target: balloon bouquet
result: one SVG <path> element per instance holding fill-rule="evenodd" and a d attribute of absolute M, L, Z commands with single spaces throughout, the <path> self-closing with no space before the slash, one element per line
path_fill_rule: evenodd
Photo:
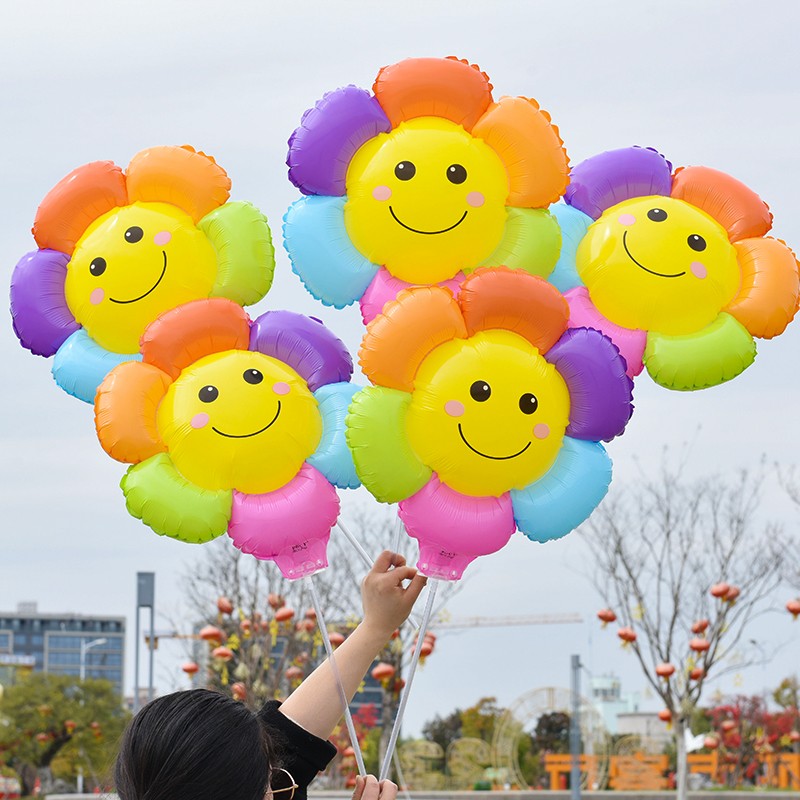
<path fill-rule="evenodd" d="M 319 320 L 289 311 L 268 311 L 252 320 L 242 307 L 261 300 L 270 287 L 275 260 L 266 219 L 249 203 L 228 202 L 230 181 L 213 159 L 190 148 L 156 147 L 137 154 L 125 172 L 107 161 L 75 169 L 48 194 L 37 213 L 33 234 L 40 249 L 22 258 L 12 277 L 11 312 L 20 343 L 38 355 L 54 356 L 53 377 L 68 392 L 95 405 L 96 433 L 109 456 L 131 465 L 121 482 L 128 510 L 159 534 L 198 544 L 226 534 L 241 551 L 275 563 L 287 579 L 308 581 L 329 658 L 336 665 L 312 576 L 326 567 L 330 530 L 337 523 L 369 564 L 369 556 L 341 522 L 338 489 L 364 485 L 379 502 L 398 503 L 398 522 L 419 544 L 418 569 L 431 579 L 420 630 L 380 777 L 386 778 L 440 581 L 458 581 L 473 559 L 499 551 L 516 531 L 541 544 L 564 536 L 586 519 L 606 495 L 612 464 L 602 444 L 623 433 L 632 413 L 632 379 L 646 367 L 655 381 L 671 389 L 700 389 L 734 378 L 754 360 L 753 338 L 779 335 L 794 316 L 800 295 L 797 262 L 785 243 L 765 237 L 772 224 L 768 208 L 751 190 L 727 175 L 700 166 L 675 170 L 653 149 L 628 148 L 592 157 L 570 171 L 560 133 L 536 101 L 523 97 L 493 98 L 489 79 L 479 68 L 459 59 L 411 58 L 380 70 L 371 93 L 353 85 L 330 92 L 305 114 L 289 141 L 289 179 L 304 194 L 284 215 L 284 241 L 294 271 L 315 298 L 338 309 L 358 301 L 366 328 L 359 356 L 370 387 L 352 385 L 353 364 L 343 344 Z M 362 776 L 364 763 L 340 683 L 351 740 Z"/>

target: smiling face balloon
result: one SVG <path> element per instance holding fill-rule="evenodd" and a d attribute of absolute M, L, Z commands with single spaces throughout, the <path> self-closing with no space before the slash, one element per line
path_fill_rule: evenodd
<path fill-rule="evenodd" d="M 413 285 L 444 284 L 455 290 L 464 276 L 479 267 L 503 265 L 546 276 L 559 258 L 560 233 L 546 207 L 562 195 L 567 184 L 567 157 L 557 130 L 533 99 L 507 96 L 494 103 L 488 77 L 472 64 L 454 59 L 409 59 L 379 71 L 372 94 L 352 86 L 331 92 L 306 114 L 290 140 L 289 178 L 307 196 L 290 207 L 285 219 L 284 236 L 293 267 L 311 293 L 326 304 L 342 307 L 359 299 L 365 323 L 372 319 L 398 292 Z"/>
<path fill-rule="evenodd" d="M 599 442 L 621 434 L 631 414 L 631 383 L 619 352 L 607 337 L 594 330 L 567 330 L 568 305 L 557 291 L 540 278 L 518 271 L 499 268 L 479 271 L 465 280 L 458 300 L 444 287 L 414 288 L 403 293 L 370 324 L 361 349 L 361 366 L 374 385 L 355 394 L 347 419 L 347 435 L 358 474 L 366 488 L 383 502 L 397 502 L 408 533 L 420 541 L 419 569 L 428 576 L 457 581 L 470 561 L 503 547 L 516 528 L 540 543 L 566 534 L 584 520 L 605 495 L 611 476 L 611 464 Z"/>
<path fill-rule="evenodd" d="M 122 361 L 138 359 L 139 341 L 147 325 L 166 310 L 189 301 L 212 296 L 226 297 L 244 305 L 259 301 L 270 288 L 275 260 L 269 230 L 264 216 L 249 203 L 227 202 L 231 180 L 212 158 L 186 147 L 157 147 L 137 153 L 125 172 L 111 162 L 96 162 L 77 169 L 51 190 L 38 210 L 33 230 L 39 249 L 21 259 L 12 278 L 12 311 L 15 329 L 23 345 L 37 355 L 54 356 L 53 376 L 65 391 L 91 403 L 98 384 L 109 370 Z"/>
<path fill-rule="evenodd" d="M 316 320 L 290 312 L 270 311 L 251 323 L 241 308 L 226 299 L 196 301 L 169 311 L 147 327 L 142 344 L 143 361 L 123 363 L 111 371 L 99 389 L 95 403 L 97 432 L 103 448 L 115 459 L 134 464 L 121 482 L 129 511 L 159 534 L 198 544 L 228 532 L 237 547 L 262 559 L 274 560 L 287 578 L 296 579 L 327 566 L 326 545 L 340 508 L 335 486 L 356 488 L 358 482 L 344 436 L 344 416 L 355 389 L 348 381 L 353 367 L 344 345 Z"/>
<path fill-rule="evenodd" d="M 569 254 L 566 249 L 551 280 L 566 293 L 571 309 L 571 325 L 594 326 L 611 337 L 625 355 L 631 377 L 646 367 L 656 382 L 673 389 L 699 389 L 732 379 L 755 359 L 754 336 L 770 338 L 781 333 L 794 316 L 798 300 L 798 267 L 792 252 L 779 240 L 764 238 L 773 223 L 768 208 L 752 191 L 731 177 L 705 167 L 690 167 L 671 173 L 671 165 L 654 150 L 629 148 L 601 154 L 575 167 L 566 199 L 568 205 L 557 212 L 569 234 L 564 239 L 578 243 Z"/>

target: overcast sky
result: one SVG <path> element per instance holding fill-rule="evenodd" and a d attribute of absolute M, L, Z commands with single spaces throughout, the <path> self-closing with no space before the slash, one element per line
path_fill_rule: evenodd
<path fill-rule="evenodd" d="M 285 176 L 286 141 L 302 115 L 324 92 L 349 83 L 370 88 L 379 67 L 408 57 L 457 55 L 480 65 L 490 75 L 496 94 L 534 96 L 558 124 L 573 164 L 601 150 L 637 144 L 656 147 L 676 165 L 703 164 L 732 173 L 766 199 L 775 215 L 775 235 L 800 248 L 800 91 L 796 65 L 800 8 L 794 0 L 780 2 L 671 0 L 667 3 L 460 0 L 240 2 L 43 2 L 0 5 L 0 262 L 5 285 L 18 258 L 35 247 L 29 231 L 38 203 L 56 181 L 84 162 L 108 159 L 123 165 L 144 146 L 189 143 L 215 156 L 233 180 L 232 198 L 251 200 L 267 214 L 279 243 L 280 218 L 297 193 Z M 0 329 L 0 354 L 7 378 L 0 399 L 0 523 L 0 610 L 14 610 L 18 601 L 38 600 L 40 610 L 127 615 L 132 629 L 136 571 L 157 572 L 157 602 L 164 607 L 181 602 L 177 579 L 194 549 L 156 536 L 127 514 L 117 483 L 124 468 L 104 455 L 93 434 L 91 408 L 61 393 L 49 375 L 50 363 L 21 349 L 7 319 Z M 436 653 L 419 674 L 407 716 L 409 734 L 431 717 L 491 694 L 505 705 L 532 688 L 568 685 L 569 656 L 578 652 L 594 674 L 617 673 L 630 693 L 644 688 L 632 658 L 623 658 L 614 635 L 600 635 L 594 615 L 600 603 L 585 576 L 588 558 L 578 535 L 543 547 L 516 536 L 505 550 L 474 565 L 450 609 L 454 616 L 580 612 L 584 625 L 476 629 L 440 638 Z M 691 444 L 686 470 L 690 478 L 747 467 L 761 460 L 792 465 L 800 441 L 797 409 L 800 322 L 784 335 L 760 344 L 757 362 L 733 383 L 703 392 L 680 394 L 658 388 L 644 375 L 635 386 L 636 415 L 623 438 L 608 447 L 615 464 L 614 489 L 635 478 L 639 465 L 657 465 L 663 448 Z M 756 692 L 793 672 L 800 661 L 799 636 L 785 612 L 775 613 L 751 633 L 764 648 L 783 647 L 771 663 L 728 678 L 721 689 Z M 358 309 L 326 310 L 305 292 L 280 249 L 274 288 L 253 312 L 286 307 L 319 316 L 356 352 L 362 331 Z M 165 647 L 158 653 L 157 680 L 162 691 L 180 686 L 179 654 Z M 795 529 L 793 510 L 779 488 L 768 487 L 767 512 Z"/>

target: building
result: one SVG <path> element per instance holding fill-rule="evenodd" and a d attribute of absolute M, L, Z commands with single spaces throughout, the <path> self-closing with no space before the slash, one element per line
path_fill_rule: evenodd
<path fill-rule="evenodd" d="M 4 656 L 13 656 L 12 661 L 21 657 L 32 658 L 34 671 L 97 679 L 109 680 L 122 696 L 124 672 L 125 621 L 124 617 L 86 616 L 71 613 L 51 614 L 39 613 L 36 603 L 20 603 L 16 612 L 0 612 L 0 662 Z"/>
<path fill-rule="evenodd" d="M 626 733 L 619 729 L 618 718 L 623 715 L 639 712 L 639 701 L 637 695 L 622 695 L 620 679 L 610 674 L 591 678 L 591 701 L 603 718 L 606 728 L 611 735 Z"/>

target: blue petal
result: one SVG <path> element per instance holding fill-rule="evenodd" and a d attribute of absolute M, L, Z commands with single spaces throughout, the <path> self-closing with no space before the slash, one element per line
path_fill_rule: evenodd
<path fill-rule="evenodd" d="M 284 241 L 293 269 L 311 294 L 326 305 L 342 308 L 360 299 L 378 271 L 378 266 L 369 261 L 353 246 L 344 223 L 344 207 L 347 197 L 309 196 L 296 201 L 285 214 L 283 229 Z"/>
<path fill-rule="evenodd" d="M 316 452 L 308 459 L 308 463 L 321 472 L 331 483 L 340 488 L 357 488 L 361 485 L 356 473 L 351 453 L 347 445 L 345 435 L 345 420 L 352 398 L 361 387 L 348 382 L 340 382 L 320 387 L 314 394 L 318 402 L 323 424 L 322 438 Z"/>
<path fill-rule="evenodd" d="M 81 328 L 66 339 L 55 355 L 52 370 L 55 381 L 64 391 L 88 403 L 93 403 L 97 389 L 107 374 L 116 366 L 127 361 L 141 361 L 142 357 L 139 353 L 131 354 L 122 354 L 108 351 L 96 342 Z"/>
<path fill-rule="evenodd" d="M 511 490 L 511 496 L 515 519 L 519 530 L 533 541 L 543 542 L 563 537 L 587 519 L 606 494 L 611 480 L 612 463 L 603 446 L 596 442 L 585 441 L 564 437 L 562 448 L 554 465 L 542 478 L 523 490 Z"/>
<path fill-rule="evenodd" d="M 562 242 L 560 256 L 553 271 L 547 280 L 563 293 L 573 288 L 584 285 L 576 270 L 576 254 L 579 245 L 593 221 L 588 215 L 562 202 L 550 206 L 549 211 L 556 219 L 561 230 Z"/>

